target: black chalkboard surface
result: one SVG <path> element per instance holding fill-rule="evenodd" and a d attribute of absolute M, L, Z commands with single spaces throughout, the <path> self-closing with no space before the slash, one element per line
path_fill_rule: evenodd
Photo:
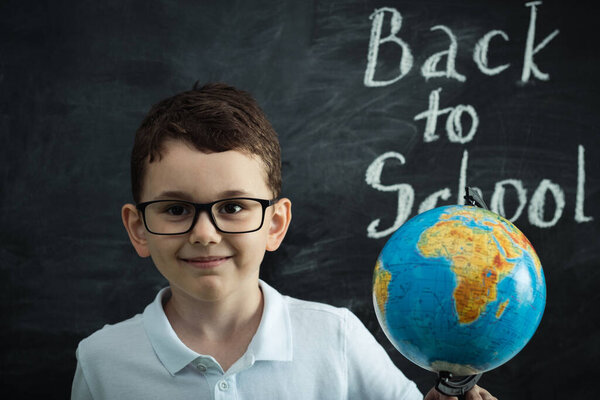
<path fill-rule="evenodd" d="M 127 0 L 109 1 L 18 1 L 0 3 L 0 97 L 1 235 L 0 258 L 2 327 L 0 331 L 2 388 L 23 398 L 63 399 L 69 396 L 77 342 L 107 323 L 115 323 L 139 312 L 166 283 L 148 260 L 136 257 L 120 221 L 120 205 L 130 201 L 129 156 L 135 130 L 150 106 L 162 98 L 190 88 L 194 82 L 222 81 L 253 93 L 279 133 L 283 150 L 284 194 L 293 200 L 293 224 L 282 248 L 265 259 L 260 276 L 282 292 L 300 298 L 350 307 L 376 336 L 400 368 L 426 392 L 434 383 L 434 375 L 414 366 L 393 349 L 376 322 L 371 297 L 371 277 L 377 255 L 394 229 L 421 210 L 460 201 L 459 189 L 466 184 L 478 187 L 488 205 L 512 220 L 530 239 L 543 263 L 548 293 L 546 311 L 537 332 L 522 352 L 502 367 L 485 374 L 479 383 L 501 399 L 557 399 L 590 397 L 600 357 L 600 321 L 598 314 L 600 272 L 600 62 L 594 2 L 469 0 L 451 1 L 221 1 L 171 2 Z"/>

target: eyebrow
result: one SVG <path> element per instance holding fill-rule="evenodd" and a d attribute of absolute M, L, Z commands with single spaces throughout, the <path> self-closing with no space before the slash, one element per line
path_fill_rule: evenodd
<path fill-rule="evenodd" d="M 155 199 L 160 199 L 173 198 L 186 200 L 190 201 L 194 201 L 194 197 L 189 193 L 184 191 L 174 190 L 168 190 L 160 193 Z M 221 199 L 235 197 L 246 197 L 251 196 L 249 192 L 242 190 L 228 190 L 226 191 L 220 192 L 218 198 Z"/>

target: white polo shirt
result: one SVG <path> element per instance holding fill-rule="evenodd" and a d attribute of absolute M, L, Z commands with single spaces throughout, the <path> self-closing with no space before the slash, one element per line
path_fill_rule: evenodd
<path fill-rule="evenodd" d="M 169 323 L 162 306 L 164 297 L 170 295 L 170 288 L 162 289 L 144 312 L 118 324 L 106 326 L 80 342 L 77 351 L 78 362 L 72 389 L 72 400 L 93 399 L 128 400 L 175 399 L 179 400 L 220 399 L 286 400 L 371 399 L 415 400 L 424 398 L 417 387 L 398 370 L 383 349 L 355 315 L 348 310 L 319 303 L 303 301 L 282 295 L 264 282 L 259 281 L 264 297 L 264 308 L 260 325 L 245 354 L 225 373 L 213 357 L 196 353 L 181 342 Z"/>

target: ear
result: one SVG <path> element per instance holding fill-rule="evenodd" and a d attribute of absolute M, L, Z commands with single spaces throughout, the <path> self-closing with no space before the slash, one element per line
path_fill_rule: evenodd
<path fill-rule="evenodd" d="M 270 218 L 270 222 L 268 234 L 266 250 L 269 251 L 273 251 L 277 250 L 286 235 L 291 219 L 291 201 L 286 198 L 280 198 L 277 203 L 273 205 L 273 213 Z"/>
<path fill-rule="evenodd" d="M 139 256 L 144 258 L 150 256 L 149 248 L 148 248 L 146 236 L 147 233 L 142 219 L 141 214 L 133 204 L 125 204 L 122 208 L 121 212 L 122 220 L 131 242 Z"/>

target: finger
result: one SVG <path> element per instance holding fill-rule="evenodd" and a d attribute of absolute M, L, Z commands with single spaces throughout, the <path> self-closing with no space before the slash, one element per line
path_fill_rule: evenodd
<path fill-rule="evenodd" d="M 466 400 L 498 400 L 498 399 L 490 394 L 487 390 L 480 387 L 476 385 L 466 394 Z"/>
<path fill-rule="evenodd" d="M 487 390 L 480 387 L 478 387 L 480 396 L 481 396 L 482 400 L 498 400 L 495 396 L 491 395 Z"/>
<path fill-rule="evenodd" d="M 482 400 L 499 400 L 494 396 L 490 394 L 490 393 L 485 390 L 483 390 L 480 393 Z"/>
<path fill-rule="evenodd" d="M 483 400 L 483 399 L 476 387 L 475 387 L 467 392 L 466 392 L 465 396 L 465 400 Z"/>
<path fill-rule="evenodd" d="M 496 397 L 487 392 L 483 392 L 485 393 L 480 393 L 480 397 L 483 400 L 499 400 Z"/>
<path fill-rule="evenodd" d="M 434 388 L 432 388 L 427 394 L 424 399 L 425 400 L 458 400 L 458 398 L 454 396 L 449 397 L 444 395 L 438 391 Z"/>

